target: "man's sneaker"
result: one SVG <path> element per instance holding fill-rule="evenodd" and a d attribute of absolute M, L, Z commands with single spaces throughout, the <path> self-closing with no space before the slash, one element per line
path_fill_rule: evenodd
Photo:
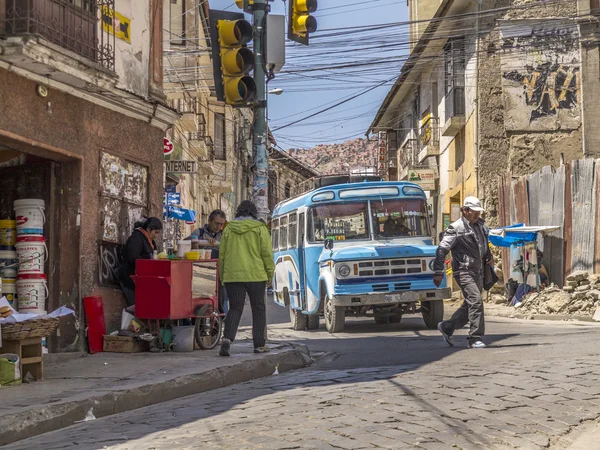
<path fill-rule="evenodd" d="M 223 338 L 221 342 L 221 346 L 219 354 L 221 356 L 230 356 L 229 349 L 230 351 L 231 342 L 229 339 Z"/>
<path fill-rule="evenodd" d="M 468 348 L 473 349 L 480 348 L 484 348 L 487 346 L 482 341 L 478 340 L 476 341 L 468 341 Z"/>
<path fill-rule="evenodd" d="M 450 346 L 453 347 L 453 345 L 454 347 L 453 336 L 448 334 L 443 330 L 442 326 L 443 322 L 440 322 L 437 324 L 437 328 L 443 336 L 444 341 Z"/>
<path fill-rule="evenodd" d="M 266 346 L 261 346 L 263 347 L 255 347 L 254 349 L 254 353 L 265 353 L 270 352 L 270 348 Z"/>

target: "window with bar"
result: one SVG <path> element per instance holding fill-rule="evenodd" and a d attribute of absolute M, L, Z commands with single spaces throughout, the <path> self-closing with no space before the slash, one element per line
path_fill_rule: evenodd
<path fill-rule="evenodd" d="M 223 114 L 214 113 L 214 145 L 215 159 L 220 160 L 226 160 L 226 137 L 225 118 Z"/>

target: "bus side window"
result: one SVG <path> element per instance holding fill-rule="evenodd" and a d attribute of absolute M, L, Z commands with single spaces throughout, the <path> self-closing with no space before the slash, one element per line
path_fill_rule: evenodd
<path fill-rule="evenodd" d="M 272 247 L 275 252 L 278 250 L 279 238 L 279 228 L 278 230 L 279 223 L 279 219 L 273 219 L 272 222 L 272 232 L 271 230 L 272 236 Z"/>
<path fill-rule="evenodd" d="M 291 250 L 297 247 L 297 213 L 293 213 L 289 215 L 289 225 L 288 242 L 288 246 Z"/>
<path fill-rule="evenodd" d="M 303 247 L 304 245 L 305 231 L 305 216 L 304 212 L 299 214 L 298 227 L 298 247 Z"/>
<path fill-rule="evenodd" d="M 286 250 L 287 248 L 288 239 L 287 236 L 288 236 L 287 217 L 281 217 L 280 219 L 279 238 L 280 250 Z"/>

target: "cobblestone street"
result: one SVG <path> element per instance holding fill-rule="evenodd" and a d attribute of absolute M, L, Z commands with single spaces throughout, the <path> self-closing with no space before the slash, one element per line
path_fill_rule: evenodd
<path fill-rule="evenodd" d="M 271 338 L 280 332 L 292 341 L 294 336 L 307 336 L 310 340 L 302 340 L 320 358 L 311 368 L 284 374 L 80 424 L 5 447 L 10 450 L 39 448 L 48 449 L 185 449 L 200 448 L 233 449 L 421 448 L 426 449 L 514 449 L 565 448 L 600 415 L 600 361 L 593 347 L 600 334 L 599 326 L 557 322 L 538 322 L 495 319 L 488 323 L 492 333 L 501 329 L 509 333 L 502 340 L 495 334 L 497 342 L 483 351 L 444 347 L 439 334 L 408 322 L 399 330 L 390 327 L 381 335 L 371 332 L 376 326 L 364 321 L 351 322 L 348 333 L 332 337 L 323 330 L 305 335 L 287 330 L 285 325 L 275 326 Z M 386 353 L 390 358 L 417 362 L 384 366 Z M 370 363 L 374 357 L 381 361 L 378 367 Z"/>

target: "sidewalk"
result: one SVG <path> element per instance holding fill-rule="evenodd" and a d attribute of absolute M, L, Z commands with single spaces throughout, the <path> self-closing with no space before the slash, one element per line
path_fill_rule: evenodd
<path fill-rule="evenodd" d="M 271 353 L 254 354 L 252 341 L 238 340 L 232 347 L 232 356 L 228 358 L 218 356 L 218 348 L 210 351 L 197 350 L 192 353 L 99 353 L 94 355 L 78 354 L 71 357 L 67 354 L 50 355 L 52 360 L 44 365 L 44 380 L 17 386 L 0 388 L 0 446 L 36 435 L 65 427 L 83 419 L 91 408 L 97 418 L 215 389 L 273 374 L 276 368 L 282 372 L 304 367 L 312 363 L 307 349 L 302 346 L 269 342 Z"/>

